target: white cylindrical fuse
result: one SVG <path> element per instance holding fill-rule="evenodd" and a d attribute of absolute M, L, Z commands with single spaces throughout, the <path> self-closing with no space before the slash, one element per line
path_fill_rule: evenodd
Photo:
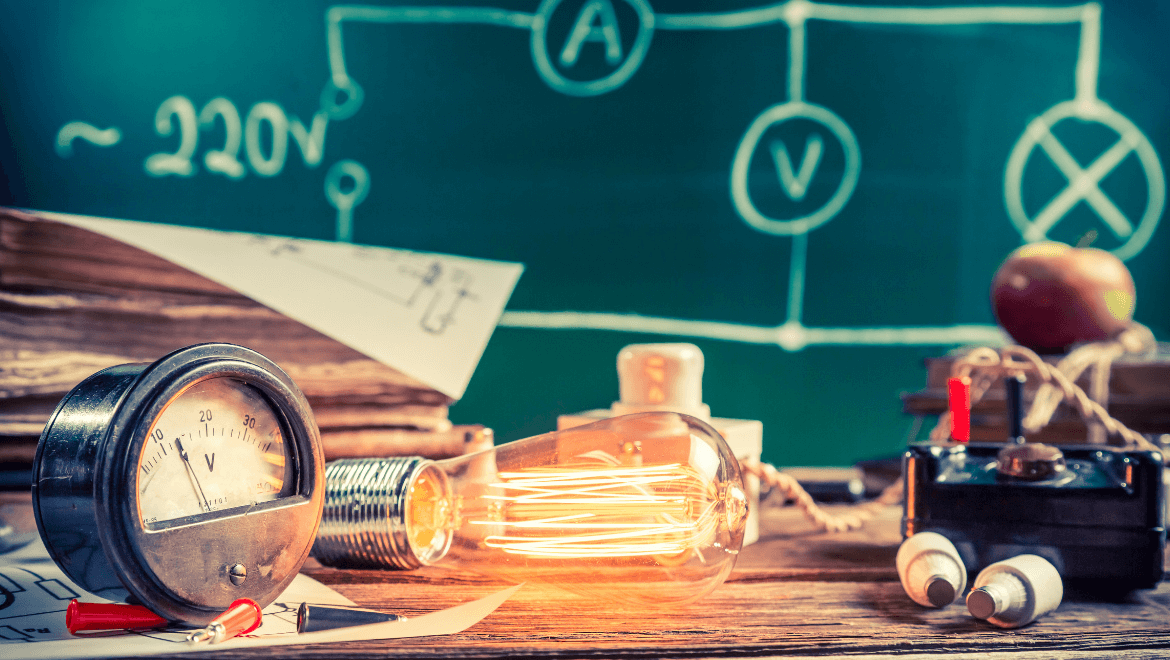
<path fill-rule="evenodd" d="M 613 404 L 612 411 L 615 416 L 640 412 L 659 411 L 679 412 L 710 421 L 710 409 L 702 400 L 702 381 L 704 366 L 703 354 L 697 346 L 688 343 L 630 344 L 622 349 L 617 358 L 617 368 L 619 376 L 620 401 Z"/>
<path fill-rule="evenodd" d="M 903 588 L 909 597 L 917 603 L 926 607 L 940 608 L 952 603 L 965 590 L 967 582 L 967 571 L 956 548 L 946 537 L 934 532 L 921 532 L 906 539 L 900 547 L 896 557 L 896 565 Z"/>
<path fill-rule="evenodd" d="M 1036 555 L 1021 555 L 988 566 L 976 578 L 973 589 L 966 599 L 967 606 L 972 615 L 1004 628 L 1016 628 L 1027 624 L 1058 607 L 1063 597 L 1062 580 L 1056 568 L 1047 560 Z"/>

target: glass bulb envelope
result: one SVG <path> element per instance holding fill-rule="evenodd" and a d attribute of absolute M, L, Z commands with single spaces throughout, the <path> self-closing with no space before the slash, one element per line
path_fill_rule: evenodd
<path fill-rule="evenodd" d="M 657 412 L 624 416 L 505 444 L 483 452 L 437 462 L 415 457 L 341 460 L 328 465 L 325 512 L 313 553 L 324 564 L 358 567 L 413 568 L 428 565 L 452 566 L 511 580 L 553 584 L 592 599 L 647 604 L 679 604 L 694 601 L 722 583 L 731 570 L 742 543 L 747 507 L 739 465 L 724 440 L 705 422 L 679 413 Z"/>

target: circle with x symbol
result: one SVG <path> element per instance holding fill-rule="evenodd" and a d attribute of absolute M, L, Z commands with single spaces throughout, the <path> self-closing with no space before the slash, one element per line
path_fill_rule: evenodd
<path fill-rule="evenodd" d="M 1056 105 L 1030 123 L 1012 150 L 1007 163 L 1004 182 L 1006 211 L 1026 242 L 1043 241 L 1051 229 L 1082 201 L 1099 217 L 1104 225 L 1122 244 L 1111 252 L 1123 261 L 1133 257 L 1145 247 L 1159 222 L 1165 203 L 1165 180 L 1160 160 L 1147 137 L 1129 120 L 1102 102 L 1067 101 Z M 1132 153 L 1136 155 L 1147 178 L 1148 194 L 1145 212 L 1136 223 L 1132 222 L 1100 188 L 1100 183 Z M 1118 134 L 1118 140 L 1101 154 L 1087 167 L 1082 167 L 1051 130 L 1057 123 L 1071 118 L 1103 125 Z M 1067 179 L 1068 185 L 1031 218 L 1024 209 L 1022 189 L 1024 168 L 1033 152 L 1040 149 Z"/>

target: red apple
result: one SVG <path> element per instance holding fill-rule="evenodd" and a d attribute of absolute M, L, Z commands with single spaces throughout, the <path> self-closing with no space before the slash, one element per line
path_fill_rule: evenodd
<path fill-rule="evenodd" d="M 1074 248 L 1058 242 L 1041 242 L 1023 246 L 1012 252 L 996 272 L 991 287 L 991 298 L 994 312 L 1000 326 L 1020 344 L 1041 352 L 1062 352 L 1074 343 L 1109 339 L 1127 327 L 1132 318 L 1135 302 L 1135 288 L 1132 276 L 1122 261 L 1107 251 L 1093 248 Z"/>

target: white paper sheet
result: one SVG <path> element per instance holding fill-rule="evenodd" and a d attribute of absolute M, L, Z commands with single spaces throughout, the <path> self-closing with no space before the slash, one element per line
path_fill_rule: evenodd
<path fill-rule="evenodd" d="M 42 212 L 41 216 L 104 234 L 153 253 L 233 289 L 335 339 L 456 399 L 461 397 L 524 267 L 520 264 L 365 246 Z"/>
<path fill-rule="evenodd" d="M 511 587 L 476 601 L 403 621 L 367 625 L 298 635 L 296 631 L 297 610 L 302 602 L 330 605 L 353 605 L 352 601 L 308 576 L 298 575 L 277 601 L 265 609 L 262 626 L 250 635 L 214 645 L 189 646 L 184 640 L 188 630 L 178 628 L 154 631 L 132 632 L 123 631 L 84 633 L 82 637 L 70 635 L 65 626 L 65 611 L 71 599 L 77 598 L 83 602 L 111 602 L 86 592 L 70 581 L 49 557 L 42 544 L 36 543 L 20 551 L 0 558 L 0 658 L 7 660 L 37 660 L 55 658 L 90 658 L 177 653 L 195 650 L 231 649 L 300 644 L 398 638 L 453 634 L 467 629 L 491 613 L 520 587 Z"/>

